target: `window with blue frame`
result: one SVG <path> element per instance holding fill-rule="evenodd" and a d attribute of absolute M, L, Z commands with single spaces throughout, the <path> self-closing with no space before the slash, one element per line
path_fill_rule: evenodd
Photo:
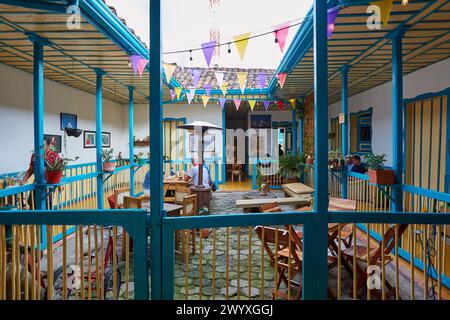
<path fill-rule="evenodd" d="M 355 153 L 366 154 L 372 152 L 372 126 L 373 110 L 371 107 L 370 109 L 350 114 L 350 136 L 351 144 L 350 149 L 351 153 Z"/>

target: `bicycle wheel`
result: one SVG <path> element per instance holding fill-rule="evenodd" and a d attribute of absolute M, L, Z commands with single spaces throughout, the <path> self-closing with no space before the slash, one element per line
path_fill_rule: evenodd
<path fill-rule="evenodd" d="M 73 270 L 69 266 L 65 267 L 61 267 L 57 269 L 54 273 L 54 274 L 53 293 L 54 291 L 53 298 L 55 300 L 68 300 L 71 294 L 72 290 L 72 286 L 68 283 L 67 284 L 66 282 L 66 295 L 64 298 L 63 291 L 63 272 L 66 272 L 66 279 L 72 279 L 70 278 L 74 276 Z M 71 280 L 67 280 L 67 281 L 68 282 Z"/>
<path fill-rule="evenodd" d="M 120 271 L 117 267 L 116 270 L 116 291 L 117 297 L 114 296 L 114 279 L 113 268 L 109 266 L 105 269 L 104 276 L 104 299 L 107 300 L 119 300 L 120 291 L 121 285 L 121 275 Z"/>

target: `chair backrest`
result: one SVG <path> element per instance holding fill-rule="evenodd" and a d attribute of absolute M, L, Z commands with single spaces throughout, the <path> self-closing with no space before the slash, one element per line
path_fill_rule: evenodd
<path fill-rule="evenodd" d="M 175 189 L 175 203 L 178 204 L 182 205 L 185 197 L 186 197 L 190 195 L 190 189 L 186 187 L 177 186 Z"/>
<path fill-rule="evenodd" d="M 142 204 L 143 200 L 140 198 L 128 196 L 124 196 L 123 208 L 126 209 L 138 209 L 142 208 Z"/>
<path fill-rule="evenodd" d="M 264 204 L 260 206 L 260 211 L 263 212 L 269 213 L 270 212 L 282 212 L 281 208 L 279 207 L 278 203 L 274 202 L 275 203 Z"/>
<path fill-rule="evenodd" d="M 122 189 L 118 189 L 114 190 L 114 196 L 116 207 L 123 204 L 124 202 L 124 197 L 126 196 L 130 196 L 130 188 L 120 188 Z"/>
<path fill-rule="evenodd" d="M 183 204 L 183 211 L 182 215 L 185 216 L 192 216 L 197 215 L 197 195 L 192 195 L 184 197 Z"/>
<path fill-rule="evenodd" d="M 391 253 L 395 246 L 395 226 L 397 225 L 392 225 L 386 230 L 384 236 L 383 234 L 384 244 L 384 255 L 388 255 Z M 377 249 L 374 254 L 370 257 L 371 263 L 372 264 L 374 264 L 381 259 L 382 251 L 382 243 L 380 240 L 380 242 Z M 398 225 L 398 238 L 400 239 L 403 234 L 406 230 L 408 226 L 407 224 L 401 224 L 403 225 Z"/>

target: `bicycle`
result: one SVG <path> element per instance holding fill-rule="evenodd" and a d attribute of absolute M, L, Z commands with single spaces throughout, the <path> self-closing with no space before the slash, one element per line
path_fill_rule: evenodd
<path fill-rule="evenodd" d="M 118 265 L 118 258 L 117 254 L 115 255 L 116 263 L 116 296 L 114 296 L 114 290 L 113 247 L 114 245 L 112 231 L 113 227 L 105 227 L 108 231 L 108 240 L 104 259 L 99 269 L 103 270 L 103 299 L 117 299 L 120 292 L 121 282 L 121 274 Z M 77 292 L 81 290 L 80 281 L 82 279 L 77 279 L 78 268 L 68 264 L 66 267 L 66 295 L 64 298 L 63 289 L 64 291 L 63 278 L 64 267 L 58 268 L 54 273 L 54 297 L 58 300 L 63 298 L 68 299 L 71 297 L 73 291 Z M 96 292 L 99 284 L 97 277 L 97 271 L 94 264 L 93 269 L 95 270 L 89 273 L 85 271 L 82 277 L 84 283 L 84 290 L 86 291 L 90 289 L 94 292 Z M 91 267 L 93 260 L 95 264 L 95 252 L 97 249 L 98 255 L 100 258 L 101 246 L 96 249 L 94 249 L 89 253 L 85 253 L 83 261 L 87 261 L 90 254 L 91 258 Z"/>

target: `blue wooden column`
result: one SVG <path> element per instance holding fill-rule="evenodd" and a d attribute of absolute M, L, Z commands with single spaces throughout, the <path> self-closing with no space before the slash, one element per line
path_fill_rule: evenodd
<path fill-rule="evenodd" d="M 222 110 L 222 128 L 225 130 L 222 130 L 222 154 L 223 152 L 222 159 L 222 172 L 221 183 L 225 183 L 227 178 L 226 167 L 226 106 L 225 104 Z"/>
<path fill-rule="evenodd" d="M 296 115 L 295 110 L 294 108 L 292 111 L 292 150 L 293 155 L 294 154 L 296 154 L 298 149 L 297 142 L 298 131 Z"/>
<path fill-rule="evenodd" d="M 43 148 L 44 134 L 44 51 L 43 49 L 47 42 L 48 41 L 33 34 L 29 36 L 30 40 L 33 42 L 34 50 L 34 71 L 33 75 L 34 91 L 34 149 L 35 155 L 34 170 L 36 189 L 35 198 L 35 210 L 44 210 L 46 209 L 44 168 L 44 152 Z"/>
<path fill-rule="evenodd" d="M 105 72 L 99 69 L 95 69 L 96 75 L 96 157 L 97 179 L 97 203 L 98 209 L 104 209 L 104 187 L 102 167 L 102 104 L 102 91 L 103 77 Z"/>
<path fill-rule="evenodd" d="M 392 67 L 393 103 L 392 107 L 393 115 L 393 167 L 395 172 L 396 184 L 402 184 L 403 180 L 403 64 L 402 60 L 403 56 L 402 51 L 402 40 L 405 30 L 401 28 L 394 31 L 390 36 L 392 43 Z M 401 188 L 393 188 L 392 195 L 393 201 L 392 208 L 394 212 L 403 212 L 403 196 Z"/>
<path fill-rule="evenodd" d="M 133 103 L 134 97 L 134 92 L 135 88 L 132 86 L 128 86 L 129 92 L 129 151 L 130 173 L 130 196 L 134 196 L 135 192 L 134 187 L 135 187 L 134 170 L 134 164 L 135 166 L 134 159 L 134 101 Z"/>
<path fill-rule="evenodd" d="M 319 0 L 314 0 L 314 86 L 315 104 L 314 108 L 315 120 L 315 183 L 314 202 L 316 214 L 308 216 L 304 226 L 303 279 L 303 299 L 327 299 L 327 291 L 328 265 L 327 261 L 328 239 L 328 170 L 327 166 L 328 156 L 328 84 L 327 37 L 327 1 Z"/>
<path fill-rule="evenodd" d="M 349 154 L 349 128 L 348 105 L 348 73 L 350 68 L 347 64 L 341 68 L 341 111 L 344 115 L 344 123 L 341 124 L 342 153 L 344 157 Z M 346 199 L 348 195 L 347 173 L 345 169 L 341 179 L 341 188 L 342 198 Z"/>
<path fill-rule="evenodd" d="M 150 149 L 151 184 L 151 264 L 151 295 L 152 299 L 162 299 L 163 273 L 161 260 L 162 254 L 161 219 L 164 214 L 163 209 L 163 139 L 162 121 L 163 117 L 162 88 L 162 34 L 161 30 L 162 20 L 161 0 L 150 0 L 150 93 L 149 102 L 150 142 L 151 140 Z"/>

